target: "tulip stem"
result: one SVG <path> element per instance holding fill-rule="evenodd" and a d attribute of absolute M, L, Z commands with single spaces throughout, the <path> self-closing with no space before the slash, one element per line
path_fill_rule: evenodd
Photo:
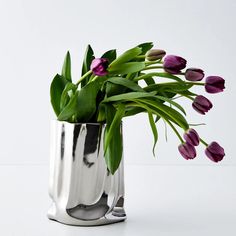
<path fill-rule="evenodd" d="M 81 82 L 83 80 L 89 75 L 92 73 L 92 70 L 90 70 L 84 74 L 77 82 L 75 85 L 78 86 Z"/>
<path fill-rule="evenodd" d="M 142 72 L 143 70 L 156 69 L 163 69 L 163 66 L 149 66 L 151 67 L 147 67 L 143 69 L 142 68 Z"/>
<path fill-rule="evenodd" d="M 184 141 L 179 133 L 172 123 L 167 119 L 164 120 L 171 126 L 171 127 L 176 134 L 177 136 L 181 142 L 182 143 L 184 143 Z"/>
<path fill-rule="evenodd" d="M 193 85 L 205 86 L 205 83 L 199 82 L 186 82 L 186 84 Z"/>
<path fill-rule="evenodd" d="M 203 143 L 207 148 L 208 144 L 209 143 L 207 143 L 202 139 L 200 138 L 201 143 Z"/>
<path fill-rule="evenodd" d="M 147 65 L 158 64 L 162 64 L 164 63 L 160 60 L 155 60 L 157 61 L 145 61 L 146 66 Z"/>
<path fill-rule="evenodd" d="M 99 76 L 95 76 L 91 79 L 92 80 L 88 82 L 92 82 L 96 80 Z"/>

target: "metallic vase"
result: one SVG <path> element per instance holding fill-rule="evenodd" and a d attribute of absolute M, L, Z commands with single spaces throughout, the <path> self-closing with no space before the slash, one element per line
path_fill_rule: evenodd
<path fill-rule="evenodd" d="M 49 193 L 53 202 L 51 207 L 48 212 L 48 218 L 65 224 L 85 226 L 100 225 L 113 223 L 126 220 L 126 215 L 123 207 L 124 201 L 124 186 L 123 157 L 119 168 L 113 176 L 107 169 L 103 152 L 103 144 L 105 124 L 93 123 L 82 123 L 74 124 L 66 122 L 55 121 L 51 123 L 51 142 L 50 165 Z"/>

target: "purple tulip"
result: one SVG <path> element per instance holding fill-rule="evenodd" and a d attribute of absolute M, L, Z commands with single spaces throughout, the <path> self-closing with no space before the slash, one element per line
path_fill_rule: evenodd
<path fill-rule="evenodd" d="M 161 59 L 166 55 L 166 52 L 164 50 L 160 49 L 152 49 L 148 51 L 145 56 L 147 57 L 145 58 L 149 61 L 153 61 Z"/>
<path fill-rule="evenodd" d="M 195 130 L 191 128 L 192 129 L 187 130 L 184 135 L 184 138 L 187 143 L 192 145 L 193 146 L 198 146 L 199 144 L 200 138 L 197 132 L 195 131 L 197 130 Z"/>
<path fill-rule="evenodd" d="M 196 157 L 196 150 L 194 146 L 188 143 L 182 143 L 184 144 L 180 144 L 178 148 L 178 149 L 180 153 L 186 160 L 193 159 Z"/>
<path fill-rule="evenodd" d="M 197 95 L 192 104 L 192 106 L 195 110 L 201 114 L 205 115 L 205 113 L 209 111 L 213 106 L 210 100 L 209 100 L 205 97 L 201 95 Z"/>
<path fill-rule="evenodd" d="M 201 81 L 203 79 L 204 75 L 204 71 L 200 69 L 196 68 L 188 68 L 185 73 L 185 76 L 186 80 L 193 81 Z"/>
<path fill-rule="evenodd" d="M 225 86 L 225 80 L 222 78 L 218 76 L 209 76 L 206 78 L 205 89 L 208 93 L 218 93 L 223 91 L 225 87 L 224 84 Z"/>
<path fill-rule="evenodd" d="M 94 58 L 92 62 L 90 68 L 95 75 L 99 76 L 103 76 L 107 74 L 108 74 L 107 68 L 108 68 L 109 63 L 107 59 L 105 58 Z"/>
<path fill-rule="evenodd" d="M 208 158 L 214 162 L 218 162 L 222 160 L 225 155 L 224 149 L 216 142 L 212 142 L 212 143 L 208 145 L 209 146 L 205 149 L 205 153 Z"/>
<path fill-rule="evenodd" d="M 173 74 L 177 74 L 181 72 L 181 70 L 185 68 L 186 66 L 187 61 L 183 58 L 178 56 L 173 55 L 169 55 L 165 57 L 163 65 L 164 66 L 164 70 L 169 73 Z"/>

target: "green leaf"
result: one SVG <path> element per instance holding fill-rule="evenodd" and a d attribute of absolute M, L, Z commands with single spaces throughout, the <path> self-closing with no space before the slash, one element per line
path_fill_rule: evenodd
<path fill-rule="evenodd" d="M 60 103 L 60 110 L 62 110 L 66 105 L 69 101 L 71 96 L 72 96 L 77 88 L 73 83 L 68 82 L 65 87 L 62 93 Z"/>
<path fill-rule="evenodd" d="M 145 93 L 147 92 L 131 92 L 123 94 L 122 94 L 109 97 L 103 100 L 103 103 L 111 102 L 115 102 L 125 100 L 129 100 L 138 98 L 149 97 L 153 97 L 155 94 L 155 92 Z"/>
<path fill-rule="evenodd" d="M 145 43 L 139 44 L 138 47 L 142 49 L 142 54 L 144 54 L 148 51 L 153 47 L 153 42 L 147 42 Z"/>
<path fill-rule="evenodd" d="M 104 54 L 100 57 L 108 59 L 109 63 L 112 63 L 116 58 L 116 51 L 117 50 L 113 49 L 111 50 L 110 50 L 104 53 Z"/>
<path fill-rule="evenodd" d="M 166 102 L 167 102 L 176 107 L 186 115 L 186 113 L 183 107 L 177 103 L 167 97 L 161 96 L 156 95 L 155 97 Z"/>
<path fill-rule="evenodd" d="M 61 74 L 62 74 L 63 77 L 67 80 L 71 82 L 72 81 L 71 74 L 71 59 L 69 51 L 68 51 L 65 57 L 63 65 Z"/>
<path fill-rule="evenodd" d="M 143 92 L 145 91 L 136 83 L 132 81 L 122 77 L 111 77 L 113 78 L 109 78 L 106 82 L 106 83 L 109 82 L 117 85 L 121 85 L 130 89 L 134 91 Z"/>
<path fill-rule="evenodd" d="M 110 74 L 116 75 L 121 74 L 125 74 L 137 72 L 145 68 L 145 63 L 143 62 L 129 62 L 121 64 L 116 65 L 118 64 L 112 66 L 108 69 Z"/>
<path fill-rule="evenodd" d="M 83 62 L 82 71 L 81 77 L 82 76 L 87 72 L 90 70 L 90 66 L 92 61 L 95 57 L 94 58 L 94 53 L 92 47 L 89 45 L 88 45 L 86 50 L 85 53 Z M 85 86 L 88 83 L 89 79 L 90 76 L 87 76 L 81 83 L 81 87 Z"/>
<path fill-rule="evenodd" d="M 101 87 L 101 82 L 100 84 L 99 80 L 94 80 L 96 81 L 91 82 L 83 87 L 79 92 L 78 96 L 77 107 L 77 113 L 76 115 L 78 122 L 89 122 L 90 120 L 93 116 L 96 111 L 97 106 L 96 102 L 97 94 Z"/>
<path fill-rule="evenodd" d="M 155 84 L 155 80 L 151 77 L 144 79 L 144 80 L 148 86 L 149 85 Z"/>
<path fill-rule="evenodd" d="M 119 104 L 116 111 L 113 119 L 110 126 L 109 123 L 106 127 L 105 137 L 104 148 L 105 158 L 107 166 L 109 170 L 113 175 L 115 172 L 118 168 L 122 157 L 123 147 L 122 143 L 121 124 L 121 120 L 124 115 L 125 111 L 125 105 L 123 104 Z M 112 118 L 108 118 L 109 121 Z"/>
<path fill-rule="evenodd" d="M 158 115 L 159 115 L 163 116 L 163 112 L 166 117 L 167 115 L 169 120 L 170 119 L 178 125 L 185 130 L 186 130 L 190 127 L 189 126 L 186 120 L 179 112 L 174 109 L 159 102 L 151 100 L 147 98 L 143 98 L 138 100 L 140 102 L 146 104 L 155 108 L 158 109 L 159 113 Z"/>
<path fill-rule="evenodd" d="M 126 112 L 125 114 L 126 118 L 128 116 L 133 116 L 142 112 L 145 112 L 145 109 L 138 107 L 129 107 L 131 108 L 126 108 Z"/>
<path fill-rule="evenodd" d="M 56 115 L 58 116 L 60 113 L 60 102 L 62 93 L 65 87 L 68 82 L 65 78 L 57 74 L 54 78 L 51 84 L 50 89 L 50 97 L 52 106 Z"/>
<path fill-rule="evenodd" d="M 149 109 L 148 112 L 149 121 L 153 134 L 154 139 L 153 150 L 153 154 L 155 157 L 155 148 L 158 138 L 158 134 L 156 126 L 154 120 L 152 113 Z"/>
<path fill-rule="evenodd" d="M 142 49 L 139 47 L 135 47 L 133 48 L 132 48 L 126 51 L 121 55 L 114 60 L 110 65 L 110 69 L 111 68 L 116 65 L 125 63 L 130 61 L 134 58 L 142 53 Z"/>
<path fill-rule="evenodd" d="M 78 98 L 79 91 L 77 90 L 75 93 L 70 99 L 68 103 L 61 112 L 58 117 L 58 120 L 63 121 L 68 121 L 72 116 L 76 115 L 77 110 Z"/>

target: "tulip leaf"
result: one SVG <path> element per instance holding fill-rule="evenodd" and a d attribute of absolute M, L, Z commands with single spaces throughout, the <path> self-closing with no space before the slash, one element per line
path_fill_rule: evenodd
<path fill-rule="evenodd" d="M 167 97 L 163 96 L 156 95 L 155 97 L 166 102 L 167 102 L 176 107 L 181 111 L 182 111 L 185 116 L 186 114 L 186 113 L 183 107 L 177 103 Z"/>
<path fill-rule="evenodd" d="M 71 97 L 69 102 L 68 103 L 61 112 L 58 117 L 58 120 L 62 121 L 66 121 L 70 119 L 72 116 L 76 115 L 77 110 L 78 98 L 79 91 L 77 90 L 73 96 Z"/>
<path fill-rule="evenodd" d="M 94 58 L 94 53 L 92 47 L 89 45 L 88 45 L 85 52 L 82 68 L 82 72 L 81 76 L 82 76 L 87 72 L 90 70 L 90 66 L 92 61 L 95 57 Z M 81 82 L 81 87 L 83 87 L 88 83 L 89 79 L 90 76 L 88 76 L 83 80 Z"/>
<path fill-rule="evenodd" d="M 122 157 L 123 149 L 122 141 L 121 124 L 121 120 L 124 115 L 125 111 L 125 105 L 123 104 L 119 104 L 116 111 L 114 116 L 114 110 L 113 111 L 109 110 L 108 111 L 109 116 L 107 118 L 108 122 L 106 127 L 105 136 L 104 148 L 105 158 L 106 163 L 109 170 L 113 175 L 118 168 Z M 111 108 L 114 109 L 113 107 Z"/>
<path fill-rule="evenodd" d="M 60 106 L 61 96 L 63 91 L 65 87 L 68 82 L 65 78 L 57 74 L 54 78 L 51 84 L 50 89 L 50 97 L 52 106 L 56 115 L 58 116 L 60 113 Z"/>
<path fill-rule="evenodd" d="M 116 51 L 117 50 L 113 49 L 111 50 L 110 50 L 104 53 L 104 54 L 100 57 L 108 59 L 109 63 L 112 63 L 116 58 Z"/>
<path fill-rule="evenodd" d="M 144 54 L 148 51 L 153 47 L 153 42 L 147 42 L 145 43 L 139 44 L 138 47 L 142 49 L 142 54 Z"/>
<path fill-rule="evenodd" d="M 136 83 L 132 81 L 122 77 L 111 77 L 113 78 L 109 78 L 106 82 L 109 82 L 117 85 L 121 85 L 130 89 L 134 91 L 140 92 L 144 92 L 144 90 Z"/>
<path fill-rule="evenodd" d="M 151 77 L 144 79 L 144 80 L 148 86 L 149 85 L 155 84 L 155 80 Z"/>
<path fill-rule="evenodd" d="M 127 63 L 112 65 L 114 66 L 109 67 L 109 73 L 114 75 L 123 74 L 127 74 L 137 72 L 145 68 L 145 63 L 143 62 L 127 62 Z"/>
<path fill-rule="evenodd" d="M 142 53 L 142 49 L 139 47 L 135 47 L 126 51 L 121 55 L 114 60 L 110 65 L 110 69 L 111 68 L 116 65 L 117 67 L 120 64 L 122 64 L 130 61 Z"/>
<path fill-rule="evenodd" d="M 112 102 L 116 102 L 124 100 L 129 100 L 138 98 L 149 97 L 153 97 L 156 93 L 157 92 L 152 92 L 148 93 L 144 92 L 130 92 L 128 93 L 122 94 L 109 97 L 103 100 L 103 103 Z"/>
<path fill-rule="evenodd" d="M 60 110 L 62 110 L 66 105 L 69 101 L 71 96 L 72 96 L 77 88 L 73 83 L 68 82 L 65 87 L 62 93 L 60 101 Z"/>
<path fill-rule="evenodd" d="M 140 107 L 129 107 L 131 108 L 126 108 L 126 111 L 125 116 L 132 116 L 142 112 L 146 112 L 144 111 L 146 110 Z"/>
<path fill-rule="evenodd" d="M 71 59 L 69 51 L 68 51 L 65 57 L 63 65 L 61 74 L 62 74 L 63 77 L 67 80 L 71 82 L 72 81 L 71 74 Z"/>
<path fill-rule="evenodd" d="M 151 111 L 149 109 L 148 111 L 148 115 L 150 126 L 152 130 L 154 139 L 153 150 L 153 154 L 155 157 L 155 148 L 158 138 L 158 134 L 155 122 L 154 123 L 154 119 Z"/>
<path fill-rule="evenodd" d="M 158 115 L 160 115 L 164 114 L 169 117 L 167 118 L 170 119 L 178 125 L 185 130 L 187 130 L 189 127 L 188 123 L 184 117 L 177 111 L 174 109 L 159 102 L 151 100 L 152 99 L 145 98 L 141 98 L 143 99 L 136 99 L 140 102 L 150 106 L 153 108 L 156 108 L 158 111 Z"/>

